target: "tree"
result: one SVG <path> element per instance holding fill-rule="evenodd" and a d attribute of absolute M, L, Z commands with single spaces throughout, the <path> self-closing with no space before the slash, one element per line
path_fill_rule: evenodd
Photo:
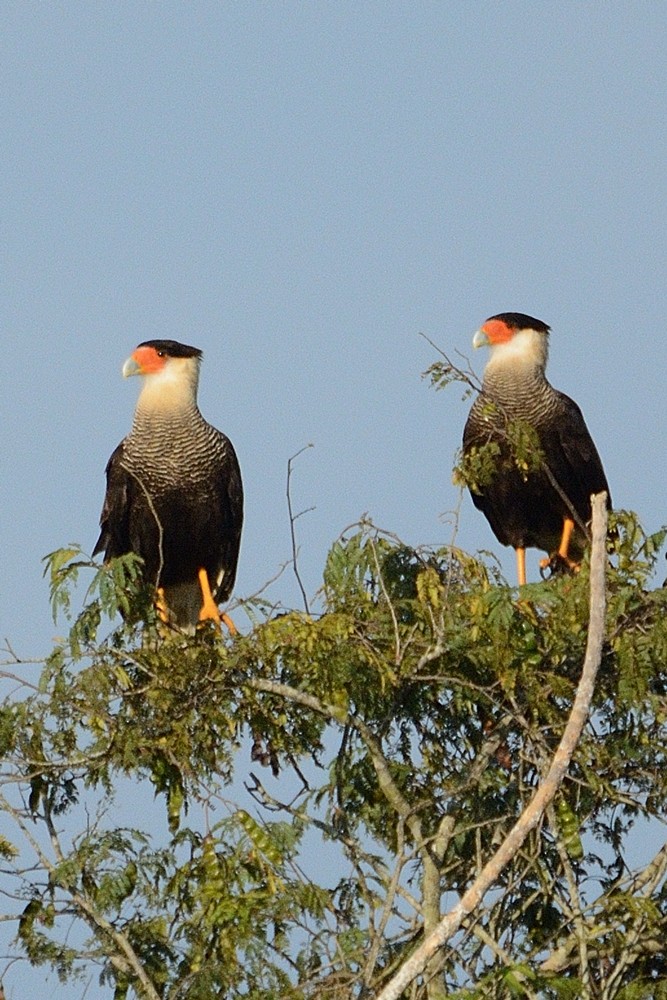
<path fill-rule="evenodd" d="M 617 514 L 607 561 L 598 542 L 598 568 L 528 586 L 517 596 L 493 567 L 454 548 L 414 549 L 365 521 L 344 534 L 327 555 L 319 614 L 271 609 L 258 600 L 249 609 L 255 626 L 233 639 L 208 626 L 192 639 L 162 632 L 132 556 L 100 568 L 72 549 L 53 553 L 48 563 L 55 609 L 70 618 L 69 632 L 44 663 L 39 684 L 29 684 L 30 670 L 9 651 L 3 675 L 5 702 L 0 716 L 3 916 L 16 922 L 15 953 L 70 978 L 97 965 L 106 993 L 117 998 L 268 998 L 449 997 L 641 998 L 667 996 L 667 847 L 661 834 L 666 802 L 667 590 L 651 584 L 667 531 L 645 535 L 631 514 Z M 586 656 L 591 580 L 606 566 L 604 638 L 591 708 L 566 773 L 556 775 L 544 813 L 539 808 L 490 884 L 403 982 L 396 977 L 480 875 L 542 786 L 570 717 Z M 130 824 L 118 820 L 128 786 L 136 796 L 156 794 L 166 817 L 164 837 L 150 836 L 139 813 Z M 90 581 L 84 610 L 73 613 L 72 587 L 80 577 Z M 246 784 L 246 801 L 231 801 L 232 782 Z"/>

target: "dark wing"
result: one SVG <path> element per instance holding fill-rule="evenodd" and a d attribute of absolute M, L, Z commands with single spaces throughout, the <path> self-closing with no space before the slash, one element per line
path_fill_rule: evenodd
<path fill-rule="evenodd" d="M 475 507 L 485 515 L 496 537 L 502 545 L 524 545 L 524 529 L 527 517 L 523 504 L 523 482 L 513 463 L 507 461 L 507 449 L 501 445 L 501 452 L 498 458 L 497 474 L 478 491 L 469 486 L 469 492 Z M 463 441 L 463 452 L 465 456 L 474 448 L 482 447 L 492 441 L 502 442 L 504 430 L 502 417 L 488 398 L 480 393 L 473 404 L 464 428 Z"/>
<path fill-rule="evenodd" d="M 475 400 L 470 411 L 464 428 L 462 444 L 464 455 L 468 455 L 472 448 L 479 448 L 492 441 L 497 441 L 502 438 L 502 418 L 489 399 L 480 393 Z M 473 502 L 477 508 L 488 514 L 487 505 L 484 501 L 481 494 L 469 488 Z M 499 458 L 499 468 L 502 462 Z"/>
<path fill-rule="evenodd" d="M 220 604 L 230 597 L 236 577 L 243 521 L 243 489 L 241 473 L 237 457 L 231 441 L 219 431 L 224 447 L 217 475 L 217 506 L 218 542 L 215 571 L 213 577 L 216 581 L 214 597 Z"/>
<path fill-rule="evenodd" d="M 107 487 L 100 522 L 101 531 L 93 552 L 93 556 L 103 551 L 105 559 L 110 559 L 129 552 L 133 549 L 130 543 L 129 517 L 132 494 L 132 482 L 122 463 L 125 442 L 121 442 L 113 452 L 106 466 Z"/>
<path fill-rule="evenodd" d="M 577 510 L 586 522 L 590 519 L 590 495 L 603 492 L 607 492 L 607 505 L 610 510 L 612 503 L 608 484 L 598 452 L 586 425 L 582 412 L 576 402 L 562 392 L 557 392 L 559 404 L 559 413 L 554 425 L 554 431 L 557 436 L 559 446 L 567 465 L 565 489 Z M 553 470 L 557 478 L 559 470 Z"/>

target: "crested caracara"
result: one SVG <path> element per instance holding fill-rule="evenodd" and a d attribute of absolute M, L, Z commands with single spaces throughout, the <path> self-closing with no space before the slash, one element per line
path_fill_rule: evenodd
<path fill-rule="evenodd" d="M 229 599 L 235 580 L 243 518 L 243 489 L 238 461 L 230 440 L 204 420 L 197 405 L 197 391 L 202 351 L 171 340 L 150 340 L 139 345 L 123 367 L 123 376 L 142 375 L 143 382 L 130 432 L 113 452 L 106 467 L 107 489 L 100 521 L 101 532 L 93 554 L 103 552 L 106 560 L 132 551 L 142 557 L 144 580 L 156 588 L 158 609 L 163 620 L 186 632 L 193 632 L 199 620 L 221 620 L 218 604 Z"/>
<path fill-rule="evenodd" d="M 485 444 L 495 442 L 499 451 L 492 474 L 470 490 L 474 505 L 484 513 L 499 543 L 515 548 L 519 585 L 526 583 L 525 549 L 532 546 L 550 554 L 540 565 L 544 567 L 576 569 L 588 539 L 587 525 L 591 516 L 590 495 L 606 491 L 609 508 L 611 500 L 603 467 L 578 405 L 566 395 L 552 387 L 545 376 L 550 328 L 543 322 L 521 313 L 502 313 L 488 319 L 474 336 L 473 347 L 490 346 L 490 356 L 484 372 L 482 391 L 472 406 L 463 434 L 463 454 L 468 457 Z M 519 468 L 506 433 L 514 421 L 532 428 L 543 457 L 534 467 Z"/>

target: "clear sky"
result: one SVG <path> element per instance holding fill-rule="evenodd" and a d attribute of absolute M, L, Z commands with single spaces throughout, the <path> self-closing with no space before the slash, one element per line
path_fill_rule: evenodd
<path fill-rule="evenodd" d="M 255 593 L 291 555 L 285 491 L 287 459 L 310 442 L 293 469 L 294 508 L 316 508 L 298 520 L 301 572 L 309 594 L 318 587 L 327 549 L 343 528 L 365 513 L 412 544 L 452 542 L 458 495 L 450 475 L 468 407 L 455 386 L 437 394 L 419 376 L 437 356 L 420 332 L 449 353 L 472 354 L 471 335 L 487 316 L 505 310 L 529 312 L 552 325 L 550 380 L 579 402 L 601 453 L 616 505 L 635 509 L 651 531 L 667 521 L 663 327 L 665 321 L 667 5 L 656 3 L 337 2 L 41 4 L 25 0 L 3 4 L 0 55 L 3 364 L 0 369 L 3 440 L 0 524 L 0 630 L 24 656 L 47 652 L 53 632 L 40 559 L 48 551 L 76 540 L 90 552 L 96 540 L 107 456 L 130 427 L 139 381 L 121 379 L 122 361 L 144 339 L 170 337 L 204 349 L 200 404 L 205 417 L 233 438 L 242 466 L 248 500 L 236 595 Z M 497 551 L 513 583 L 515 561 L 496 542 L 484 518 L 464 497 L 455 541 L 469 550 Z M 288 574 L 271 589 L 274 598 L 298 605 L 296 582 Z M 480 373 L 486 357 L 478 351 L 472 361 Z"/>

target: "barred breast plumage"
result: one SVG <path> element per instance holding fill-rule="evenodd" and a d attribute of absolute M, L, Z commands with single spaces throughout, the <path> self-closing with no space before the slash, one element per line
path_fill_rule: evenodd
<path fill-rule="evenodd" d="M 132 551 L 143 557 L 145 580 L 163 592 L 166 620 L 191 632 L 201 617 L 215 617 L 213 607 L 230 596 L 236 573 L 243 516 L 243 492 L 239 465 L 230 439 L 205 421 L 197 408 L 196 397 L 201 351 L 172 341 L 150 341 L 139 346 L 124 367 L 124 373 L 145 375 L 131 431 L 114 452 L 107 465 L 107 491 L 101 519 L 101 532 L 94 553 L 103 551 L 107 559 Z M 210 591 L 208 603 L 204 591 L 207 585 Z"/>
<path fill-rule="evenodd" d="M 491 345 L 491 356 L 485 370 L 482 391 L 472 406 L 463 436 L 463 453 L 468 456 L 488 442 L 493 441 L 499 446 L 499 454 L 490 480 L 470 490 L 473 502 L 486 516 L 498 540 L 516 549 L 520 582 L 525 582 L 525 548 L 536 547 L 549 553 L 548 563 L 558 557 L 563 565 L 574 566 L 581 558 L 588 539 L 587 524 L 590 519 L 590 495 L 605 491 L 611 504 L 607 482 L 600 459 L 579 408 L 573 400 L 550 385 L 545 376 L 549 326 L 524 314 L 504 313 L 488 319 L 473 340 L 474 346 Z M 537 467 L 527 470 L 519 468 L 508 439 L 508 428 L 518 420 L 532 429 L 537 439 L 542 457 Z"/>

